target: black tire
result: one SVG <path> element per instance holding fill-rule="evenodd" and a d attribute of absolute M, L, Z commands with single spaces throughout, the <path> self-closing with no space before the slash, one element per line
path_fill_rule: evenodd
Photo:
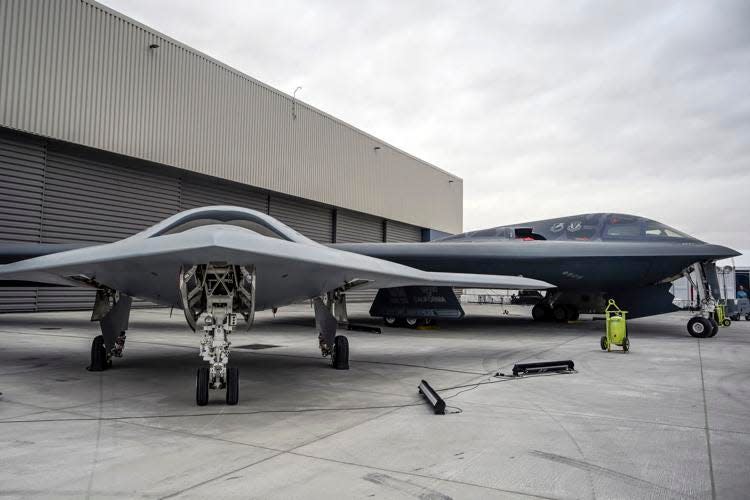
<path fill-rule="evenodd" d="M 750 321 L 750 313 L 749 313 L 745 315 L 745 319 L 746 321 Z"/>
<path fill-rule="evenodd" d="M 692 318 L 688 321 L 687 328 L 688 332 L 692 337 L 699 338 L 706 338 L 710 333 L 712 329 L 712 325 L 708 319 L 698 316 Z"/>
<path fill-rule="evenodd" d="M 209 396 L 209 367 L 202 367 L 197 370 L 196 385 L 196 404 L 199 406 L 204 406 L 208 404 Z"/>
<path fill-rule="evenodd" d="M 413 329 L 417 328 L 420 324 L 420 319 L 418 318 L 408 317 L 404 320 L 406 326 Z"/>
<path fill-rule="evenodd" d="M 624 352 L 629 352 L 630 344 L 628 337 L 626 336 L 623 341 L 622 347 Z"/>
<path fill-rule="evenodd" d="M 108 364 L 106 348 L 103 337 L 104 336 L 100 335 L 93 339 L 91 347 L 90 364 L 88 368 L 89 371 L 103 371 L 108 368 Z"/>
<path fill-rule="evenodd" d="M 349 370 L 349 348 L 347 336 L 336 336 L 334 342 L 334 347 L 332 355 L 332 367 L 338 370 Z"/>
<path fill-rule="evenodd" d="M 562 305 L 556 305 L 552 310 L 552 317 L 555 322 L 562 323 L 567 322 L 568 318 L 569 312 L 566 306 Z"/>
<path fill-rule="evenodd" d="M 727 327 L 731 326 L 731 322 L 732 322 L 730 318 L 725 318 L 722 323 L 723 328 L 724 327 Z"/>
<path fill-rule="evenodd" d="M 228 367 L 227 372 L 226 402 L 227 405 L 237 405 L 239 401 L 239 369 L 236 367 Z"/>
<path fill-rule="evenodd" d="M 606 336 L 602 336 L 600 339 L 600 346 L 603 351 L 606 351 L 607 349 L 607 341 Z"/>
<path fill-rule="evenodd" d="M 399 322 L 398 318 L 391 316 L 387 316 L 383 318 L 384 324 L 389 327 L 394 327 L 398 326 L 398 322 Z"/>
<path fill-rule="evenodd" d="M 709 321 L 711 325 L 711 329 L 708 334 L 707 337 L 715 337 L 718 333 L 720 327 L 718 322 L 714 319 L 712 317 Z"/>
<path fill-rule="evenodd" d="M 551 312 L 547 306 L 543 304 L 535 304 L 531 312 L 533 320 L 542 322 L 548 320 Z"/>
<path fill-rule="evenodd" d="M 741 320 L 740 314 L 735 314 L 731 316 L 730 315 L 730 319 L 736 322 Z"/>

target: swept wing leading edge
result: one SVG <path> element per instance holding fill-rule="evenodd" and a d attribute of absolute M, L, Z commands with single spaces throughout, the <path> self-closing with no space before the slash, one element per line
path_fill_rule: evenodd
<path fill-rule="evenodd" d="M 242 228 L 226 225 L 208 225 L 179 233 L 145 237 L 137 235 L 114 243 L 85 248 L 29 259 L 0 267 L 0 280 L 27 280 L 57 284 L 79 284 L 86 280 L 135 296 L 170 305 L 178 304 L 177 277 L 181 268 L 208 262 L 227 262 L 236 265 L 253 265 L 257 274 L 257 305 L 260 309 L 281 306 L 300 300 L 321 295 L 352 282 L 362 282 L 357 288 L 384 288 L 417 285 L 517 289 L 544 289 L 552 287 L 547 283 L 522 277 L 428 272 L 374 258 L 329 248 L 312 242 L 290 241 L 264 236 Z"/>

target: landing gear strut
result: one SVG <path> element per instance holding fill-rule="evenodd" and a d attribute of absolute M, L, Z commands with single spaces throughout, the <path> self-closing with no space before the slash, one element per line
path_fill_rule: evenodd
<path fill-rule="evenodd" d="M 128 328 L 129 316 L 132 303 L 132 298 L 126 295 L 107 288 L 100 288 L 97 292 L 96 300 L 92 314 L 91 321 L 99 321 L 102 335 L 96 336 L 92 342 L 90 364 L 87 369 L 91 371 L 103 371 L 111 367 L 113 357 L 122 357 L 126 338 L 125 332 Z"/>
<path fill-rule="evenodd" d="M 327 305 L 322 298 L 317 298 L 313 300 L 315 312 L 316 328 L 319 333 L 318 338 L 322 357 L 331 356 L 331 365 L 334 369 L 341 370 L 349 370 L 349 346 L 347 337 L 340 335 L 336 335 L 336 331 L 338 322 L 332 310 L 336 301 L 331 299 L 335 296 L 329 293 L 327 299 Z"/>
<path fill-rule="evenodd" d="M 712 294 L 709 273 L 714 272 L 711 268 L 716 266 L 708 263 L 699 263 L 695 268 L 685 272 L 685 276 L 697 291 L 700 308 L 700 312 L 689 320 L 687 324 L 687 331 L 692 337 L 699 338 L 710 338 L 716 336 L 719 330 L 719 325 L 714 318 L 714 313 L 716 309 L 716 300 Z M 691 273 L 694 269 L 697 274 L 697 284 L 692 278 Z"/>
<path fill-rule="evenodd" d="M 228 366 L 231 343 L 228 338 L 237 323 L 237 315 L 242 314 L 249 328 L 254 314 L 255 282 L 254 269 L 230 265 L 207 264 L 193 267 L 180 273 L 180 293 L 184 312 L 189 325 L 195 330 L 199 319 L 203 314 L 203 337 L 200 343 L 200 357 L 209 364 L 198 369 L 196 376 L 196 404 L 202 407 L 208 403 L 210 390 L 226 390 L 226 405 L 236 405 L 239 401 L 239 368 Z"/>

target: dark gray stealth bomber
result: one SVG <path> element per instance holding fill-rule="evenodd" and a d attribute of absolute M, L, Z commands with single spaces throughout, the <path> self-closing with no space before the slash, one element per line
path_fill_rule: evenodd
<path fill-rule="evenodd" d="M 546 220 L 535 221 L 464 233 L 425 243 L 337 244 L 335 248 L 388 260 L 427 271 L 507 275 L 518 275 L 551 283 L 557 286 L 535 305 L 532 312 L 534 319 L 564 321 L 577 318 L 579 313 L 601 313 L 610 297 L 615 299 L 620 307 L 629 311 L 629 317 L 640 317 L 676 311 L 670 291 L 671 282 L 692 271 L 698 276 L 703 322 L 692 321 L 690 333 L 701 337 L 705 329 L 714 330 L 710 317 L 719 290 L 714 261 L 739 255 L 736 251 L 725 247 L 706 243 L 654 220 L 626 214 L 593 213 Z M 451 291 L 404 290 L 381 290 L 370 314 L 384 317 L 388 323 L 408 317 L 411 324 L 421 312 L 425 317 L 460 317 L 463 313 Z M 423 306 L 435 303 L 450 304 L 460 309 L 452 314 Z"/>

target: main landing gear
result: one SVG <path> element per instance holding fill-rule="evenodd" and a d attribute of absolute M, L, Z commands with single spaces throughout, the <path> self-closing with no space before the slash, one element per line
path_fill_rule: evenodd
<path fill-rule="evenodd" d="M 327 300 L 325 301 L 321 298 L 314 299 L 313 302 L 315 313 L 316 329 L 319 333 L 319 346 L 323 357 L 331 356 L 331 365 L 334 369 L 341 370 L 349 370 L 349 348 L 348 337 L 341 335 L 336 335 L 338 320 L 336 316 L 336 309 L 343 307 L 340 305 L 345 303 L 344 295 L 337 292 L 332 292 L 327 294 Z"/>
<path fill-rule="evenodd" d="M 196 376 L 196 404 L 203 407 L 209 402 L 210 390 L 225 390 L 225 400 L 227 405 L 236 405 L 239 401 L 239 368 L 228 366 L 231 343 L 228 338 L 237 323 L 237 316 L 242 315 L 249 328 L 254 315 L 255 299 L 255 274 L 253 268 L 221 264 L 208 264 L 193 267 L 180 273 L 180 295 L 186 318 L 192 329 L 196 331 L 199 318 L 203 315 L 203 337 L 200 343 L 200 356 L 209 365 L 198 368 Z"/>
<path fill-rule="evenodd" d="M 126 295 L 110 289 L 102 288 L 97 291 L 96 299 L 92 315 L 92 321 L 99 321 L 102 334 L 94 338 L 91 346 L 90 363 L 87 369 L 91 371 L 103 371 L 111 367 L 113 357 L 122 357 L 126 338 L 125 332 L 128 328 L 129 315 L 132 303 L 132 298 Z"/>
<path fill-rule="evenodd" d="M 432 326 L 436 324 L 436 320 L 431 317 L 405 317 L 385 316 L 383 319 L 385 325 L 389 327 L 405 327 L 413 329 L 424 326 L 427 327 Z"/>
<path fill-rule="evenodd" d="M 552 306 L 545 302 L 538 302 L 532 309 L 532 316 L 535 321 L 552 321 L 560 323 L 564 323 L 570 321 L 576 321 L 579 317 L 579 313 L 578 308 L 572 305 L 562 304 L 556 304 Z"/>

